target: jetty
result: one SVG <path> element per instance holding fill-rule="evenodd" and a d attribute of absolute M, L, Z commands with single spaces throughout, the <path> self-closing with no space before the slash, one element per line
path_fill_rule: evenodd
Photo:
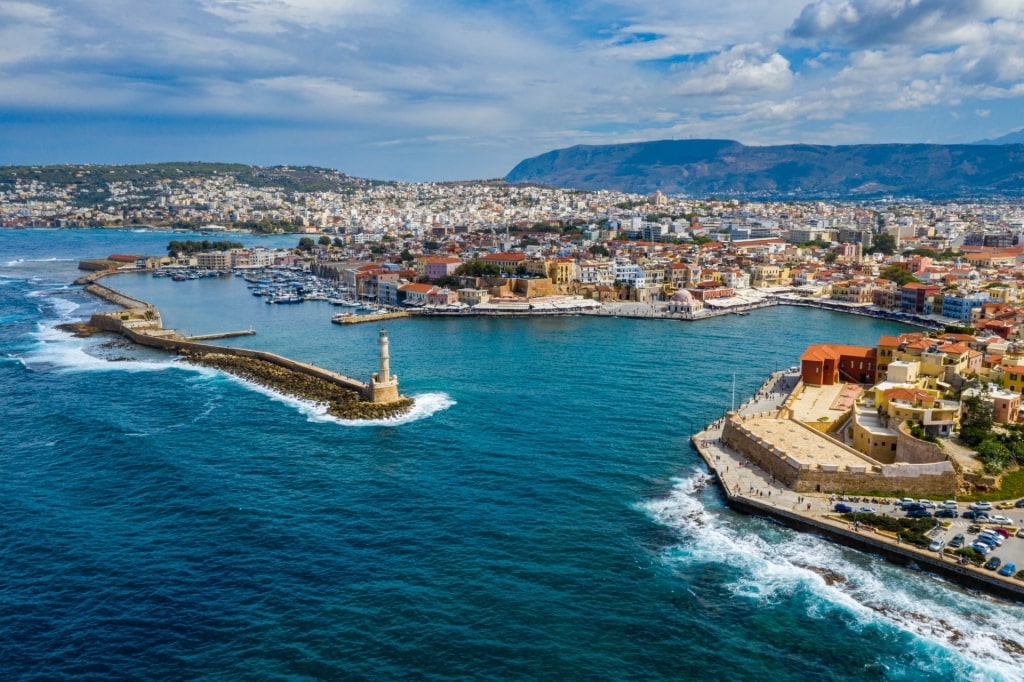
<path fill-rule="evenodd" d="M 883 556 L 888 560 L 938 574 L 956 583 L 1016 602 L 1024 602 L 1024 583 L 1015 579 L 1001 577 L 972 564 L 959 564 L 954 557 L 901 542 L 898 536 L 865 526 L 857 527 L 832 510 L 832 498 L 827 492 L 801 492 L 785 484 L 771 473 L 756 466 L 743 454 L 722 440 L 729 421 L 745 417 L 772 415 L 785 416 L 786 402 L 799 383 L 799 373 L 791 371 L 780 371 L 772 374 L 754 397 L 700 431 L 691 435 L 690 442 L 716 480 L 728 507 L 743 513 L 770 518 L 797 530 L 814 533 L 859 550 Z"/>
<path fill-rule="evenodd" d="M 388 311 L 390 312 L 372 313 L 365 315 L 344 314 L 332 316 L 332 322 L 338 324 L 357 324 L 371 322 L 376 322 L 407 317 L 411 316 L 411 313 L 407 311 Z"/>
<path fill-rule="evenodd" d="M 360 410 L 372 419 L 405 411 L 413 402 L 399 393 L 398 377 L 390 372 L 389 340 L 383 327 L 378 338 L 379 370 L 366 382 L 314 365 L 293 360 L 270 352 L 203 343 L 212 339 L 255 334 L 254 330 L 207 335 L 199 337 L 185 337 L 173 330 L 164 328 L 159 311 L 152 304 L 126 295 L 98 281 L 110 272 L 96 272 L 79 279 L 75 283 L 86 284 L 86 291 L 120 307 L 121 311 L 96 313 L 91 316 L 89 326 L 99 330 L 118 334 L 138 344 L 184 355 L 202 364 L 208 364 L 287 390 L 289 384 L 308 387 L 309 381 L 291 381 L 288 376 L 298 379 L 306 378 L 345 390 L 358 396 L 361 402 L 382 406 L 387 409 Z M 284 371 L 266 372 L 260 365 L 268 365 Z M 316 389 L 318 400 L 324 395 L 322 389 Z M 349 402 L 339 397 L 340 403 Z"/>

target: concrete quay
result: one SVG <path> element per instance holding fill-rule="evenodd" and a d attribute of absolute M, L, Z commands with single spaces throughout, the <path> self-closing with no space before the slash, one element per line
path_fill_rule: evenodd
<path fill-rule="evenodd" d="M 382 313 L 372 313 L 365 315 L 350 315 L 338 319 L 338 323 L 345 325 L 350 324 L 357 324 L 371 322 L 375 322 L 406 317 L 410 317 L 411 313 L 406 311 L 393 311 Z"/>
<path fill-rule="evenodd" d="M 786 487 L 771 475 L 754 466 L 741 455 L 721 443 L 724 417 L 691 436 L 691 444 L 714 475 L 728 507 L 743 513 L 768 517 L 800 531 L 815 533 L 855 549 L 880 555 L 893 562 L 913 566 L 942 576 L 957 584 L 1016 602 L 1024 603 L 1024 583 L 1014 578 L 1005 578 L 970 564 L 962 565 L 940 553 L 899 542 L 897 538 L 883 532 L 865 528 L 858 529 L 831 511 L 832 505 L 828 493 L 799 493 Z M 781 371 L 773 373 L 756 394 L 736 409 L 743 416 L 776 414 L 799 379 L 799 374 Z M 878 508 L 879 504 L 866 503 Z"/>

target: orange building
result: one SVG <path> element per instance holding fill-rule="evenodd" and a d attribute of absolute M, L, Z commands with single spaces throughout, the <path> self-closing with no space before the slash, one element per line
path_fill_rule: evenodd
<path fill-rule="evenodd" d="M 803 383 L 811 385 L 831 385 L 842 382 L 865 384 L 875 383 L 876 348 L 837 344 L 817 344 L 808 347 L 801 357 L 801 372 Z"/>

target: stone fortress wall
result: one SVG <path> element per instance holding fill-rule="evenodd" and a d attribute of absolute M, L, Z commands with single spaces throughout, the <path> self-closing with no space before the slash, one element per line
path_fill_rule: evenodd
<path fill-rule="evenodd" d="M 957 474 L 948 457 L 923 446 L 935 445 L 914 439 L 908 434 L 901 434 L 910 449 L 906 458 L 919 461 L 884 465 L 796 420 L 784 409 L 778 413 L 740 416 L 734 413 L 728 414 L 723 424 L 722 443 L 740 453 L 759 468 L 769 473 L 776 479 L 797 492 L 822 492 L 869 493 L 883 495 L 954 495 L 958 487 Z M 788 418 L 794 428 L 814 439 L 821 439 L 821 445 L 837 449 L 853 457 L 848 457 L 845 464 L 809 463 L 786 453 L 775 443 L 753 433 L 747 424 L 753 420 Z"/>

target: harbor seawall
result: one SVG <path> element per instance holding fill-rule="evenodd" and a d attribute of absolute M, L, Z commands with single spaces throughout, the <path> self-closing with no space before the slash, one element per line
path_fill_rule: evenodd
<path fill-rule="evenodd" d="M 295 373 L 310 376 L 358 393 L 365 402 L 389 402 L 390 394 L 386 395 L 374 390 L 372 385 L 320 367 L 297 361 L 269 352 L 190 341 L 171 330 L 163 329 L 159 312 L 152 304 L 130 297 L 96 280 L 113 272 L 96 272 L 81 278 L 78 283 L 86 284 L 86 291 L 113 304 L 125 308 L 123 312 L 92 314 L 89 324 L 97 329 L 121 335 L 140 345 L 180 354 L 218 354 L 264 361 Z M 397 400 L 398 396 L 396 391 L 392 399 Z"/>
<path fill-rule="evenodd" d="M 727 450 L 719 446 L 711 447 L 717 440 L 715 432 L 701 431 L 690 438 L 691 447 L 699 454 L 714 477 L 728 507 L 742 513 L 770 518 L 781 524 L 799 531 L 813 533 L 849 547 L 881 556 L 892 562 L 937 574 L 957 584 L 1015 602 L 1024 603 L 1024 584 L 1014 580 L 1006 580 L 969 565 L 961 565 L 950 559 L 943 559 L 939 554 L 914 547 L 864 529 L 852 531 L 847 523 L 829 518 L 828 506 L 821 507 L 822 499 L 818 497 L 802 498 L 800 503 L 788 508 L 792 501 L 780 495 L 765 497 L 753 487 L 751 494 L 743 494 L 754 468 L 745 463 L 742 455 L 736 452 L 731 458 Z M 740 472 L 745 472 L 746 479 L 742 478 Z M 804 508 L 807 499 L 813 500 Z M 754 486 L 760 485 L 755 479 Z"/>

